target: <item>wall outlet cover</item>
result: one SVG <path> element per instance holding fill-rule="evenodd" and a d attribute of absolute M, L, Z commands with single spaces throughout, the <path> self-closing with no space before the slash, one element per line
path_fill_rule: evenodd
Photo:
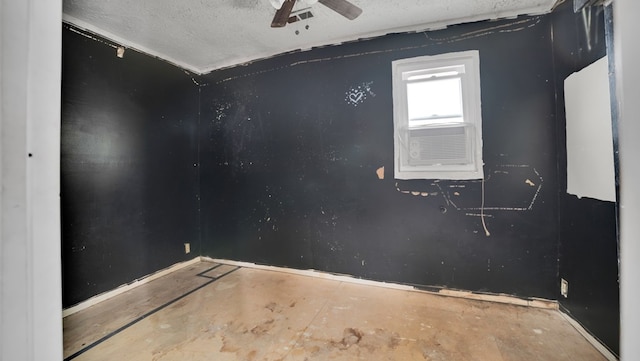
<path fill-rule="evenodd" d="M 569 284 L 568 286 L 568 281 L 564 279 L 561 279 L 561 295 L 565 297 L 566 299 L 568 296 L 568 290 Z"/>

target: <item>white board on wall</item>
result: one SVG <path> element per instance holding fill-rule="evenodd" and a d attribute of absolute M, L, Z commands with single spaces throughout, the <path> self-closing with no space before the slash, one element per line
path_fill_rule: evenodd
<path fill-rule="evenodd" d="M 571 75 L 565 80 L 564 87 L 565 97 L 567 152 L 567 192 L 580 197 L 587 197 L 607 201 L 616 202 L 612 128 L 608 68 L 608 61 L 606 56 L 581 70 Z"/>

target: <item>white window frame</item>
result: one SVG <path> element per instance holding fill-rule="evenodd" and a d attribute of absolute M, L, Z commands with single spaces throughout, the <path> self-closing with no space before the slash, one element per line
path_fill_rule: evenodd
<path fill-rule="evenodd" d="M 394 130 L 394 173 L 396 179 L 483 179 L 481 102 L 480 86 L 479 53 L 477 50 L 451 53 L 432 56 L 424 56 L 392 61 Z M 446 69 L 463 69 L 454 76 L 461 79 L 461 86 L 463 117 L 462 121 L 448 122 L 437 122 L 438 116 L 431 119 L 428 124 L 410 126 L 408 117 L 407 84 L 411 82 L 410 78 L 417 78 L 428 81 L 430 75 L 449 71 Z M 417 136 L 421 134 L 435 140 L 430 146 L 435 147 L 437 151 L 446 151 L 447 147 L 439 147 L 448 143 L 447 133 L 455 134 L 449 136 L 464 144 L 464 148 L 458 148 L 458 152 L 464 152 L 464 159 L 438 161 L 440 160 L 424 160 L 420 158 L 417 165 L 415 151 L 416 139 L 426 139 Z M 412 146 L 410 156 L 410 138 Z M 434 76 L 433 80 L 439 79 Z"/>

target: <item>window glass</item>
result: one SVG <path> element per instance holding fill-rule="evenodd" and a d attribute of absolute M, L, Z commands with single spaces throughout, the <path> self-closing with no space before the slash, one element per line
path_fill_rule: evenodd
<path fill-rule="evenodd" d="M 396 179 L 480 179 L 484 178 L 482 151 L 481 91 L 480 86 L 479 53 L 476 49 L 462 52 L 423 56 L 392 61 L 393 78 L 394 134 L 394 175 Z"/>
<path fill-rule="evenodd" d="M 450 78 L 429 80 L 407 83 L 407 103 L 409 127 L 432 124 L 459 122 L 463 122 L 463 112 L 461 86 L 461 79 L 457 77 Z"/>

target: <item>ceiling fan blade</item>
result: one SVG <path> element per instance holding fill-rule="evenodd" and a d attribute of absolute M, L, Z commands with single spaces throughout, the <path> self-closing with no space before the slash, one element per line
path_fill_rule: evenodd
<path fill-rule="evenodd" d="M 362 9 L 346 0 L 317 0 L 322 4 L 335 11 L 350 20 L 353 20 L 358 17 L 362 13 Z"/>
<path fill-rule="evenodd" d="M 287 23 L 289 19 L 290 15 L 295 4 L 295 0 L 286 0 L 282 5 L 280 9 L 276 12 L 271 24 L 271 27 L 284 27 Z"/>

